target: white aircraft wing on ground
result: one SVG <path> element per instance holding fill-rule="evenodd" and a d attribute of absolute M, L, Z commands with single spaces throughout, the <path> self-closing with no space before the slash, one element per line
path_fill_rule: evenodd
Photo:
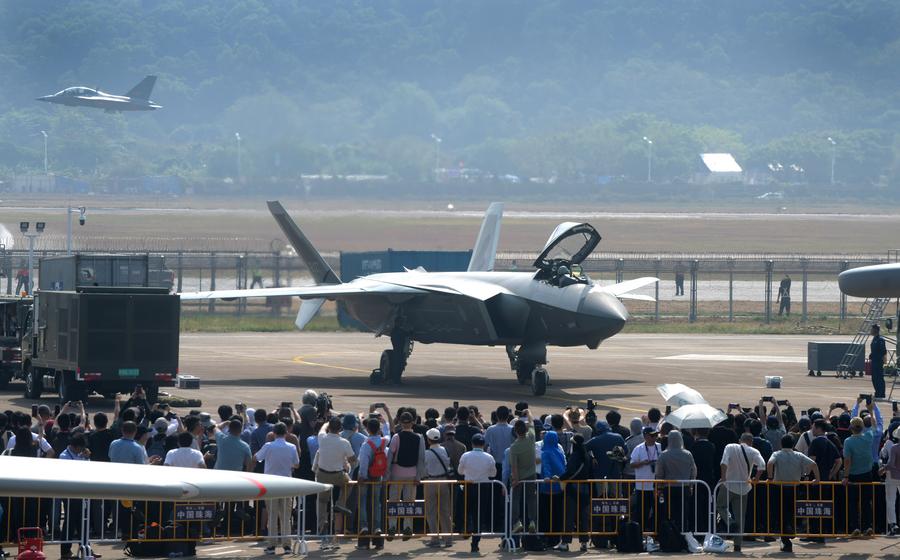
<path fill-rule="evenodd" d="M 145 500 L 154 501 L 237 501 L 293 497 L 320 493 L 330 489 L 330 485 L 294 478 L 233 471 L 82 461 L 54 460 L 50 459 L 2 456 L 0 460 L 0 495 L 14 497 L 109 499 Z"/>

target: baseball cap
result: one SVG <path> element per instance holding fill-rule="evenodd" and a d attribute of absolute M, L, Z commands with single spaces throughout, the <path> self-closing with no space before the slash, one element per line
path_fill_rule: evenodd
<path fill-rule="evenodd" d="M 485 441 L 483 435 L 479 434 L 474 434 L 471 439 L 471 443 L 474 445 L 484 445 Z"/>
<path fill-rule="evenodd" d="M 439 430 L 435 428 L 432 428 L 426 431 L 426 437 L 431 441 L 439 441 L 441 438 L 441 434 Z"/>
<path fill-rule="evenodd" d="M 610 427 L 608 423 L 608 422 L 601 420 L 596 423 L 596 424 L 595 428 L 598 433 L 606 433 L 610 431 Z"/>
<path fill-rule="evenodd" d="M 158 432 L 166 432 L 169 424 L 165 418 L 158 418 L 154 423 L 154 429 Z"/>
<path fill-rule="evenodd" d="M 658 434 L 658 432 L 654 427 L 650 426 L 647 426 L 642 429 L 642 434 L 645 435 L 654 435 Z"/>
<path fill-rule="evenodd" d="M 444 432 L 445 436 L 450 434 L 455 435 L 455 426 L 451 425 L 449 425 L 444 428 Z"/>
<path fill-rule="evenodd" d="M 358 424 L 358 420 L 356 416 L 352 414 L 345 414 L 342 419 L 342 428 L 345 430 L 351 430 L 355 428 Z"/>

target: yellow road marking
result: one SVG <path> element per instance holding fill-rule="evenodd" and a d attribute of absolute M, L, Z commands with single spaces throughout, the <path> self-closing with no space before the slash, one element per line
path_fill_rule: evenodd
<path fill-rule="evenodd" d="M 309 361 L 305 360 L 303 356 L 297 356 L 292 359 L 291 362 L 304 365 L 327 368 L 360 373 L 370 373 L 370 371 L 357 368 L 353 368 Z"/>

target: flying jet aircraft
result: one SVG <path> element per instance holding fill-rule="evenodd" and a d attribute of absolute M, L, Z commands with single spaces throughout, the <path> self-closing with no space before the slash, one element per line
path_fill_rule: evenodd
<path fill-rule="evenodd" d="M 415 342 L 497 346 L 506 346 L 511 368 L 522 385 L 530 383 L 533 395 L 544 395 L 548 383 L 547 346 L 586 346 L 595 350 L 601 342 L 622 330 L 629 316 L 620 299 L 654 301 L 652 297 L 630 293 L 659 280 L 655 278 L 641 278 L 607 286 L 596 284 L 581 269 L 580 263 L 596 248 L 602 236 L 588 223 L 565 222 L 555 228 L 529 272 L 493 272 L 503 207 L 499 202 L 489 205 L 466 272 L 429 272 L 419 269 L 396 273 L 374 274 L 342 282 L 276 200 L 267 205 L 279 226 L 307 267 L 316 286 L 207 291 L 181 294 L 181 300 L 227 299 L 275 296 L 298 296 L 303 300 L 295 324 L 302 330 L 328 299 L 343 302 L 350 314 L 378 336 L 389 335 L 392 347 L 382 352 L 379 366 L 370 376 L 371 383 L 399 383 Z"/>
<path fill-rule="evenodd" d="M 67 88 L 55 94 L 40 97 L 36 100 L 70 106 L 77 106 L 103 109 L 107 112 L 136 111 L 149 111 L 161 108 L 161 106 L 153 102 L 149 98 L 158 77 L 150 75 L 146 77 L 138 84 L 123 96 L 106 93 L 94 88 L 80 87 L 73 87 Z"/>

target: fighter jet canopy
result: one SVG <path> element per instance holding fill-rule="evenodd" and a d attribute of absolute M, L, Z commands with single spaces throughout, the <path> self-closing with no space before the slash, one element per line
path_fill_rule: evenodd
<path fill-rule="evenodd" d="M 580 263 L 592 253 L 602 238 L 592 225 L 586 223 L 566 222 L 557 226 L 548 239 L 541 253 L 533 264 L 537 268 L 543 268 L 555 260 L 564 260 L 574 264 Z"/>

